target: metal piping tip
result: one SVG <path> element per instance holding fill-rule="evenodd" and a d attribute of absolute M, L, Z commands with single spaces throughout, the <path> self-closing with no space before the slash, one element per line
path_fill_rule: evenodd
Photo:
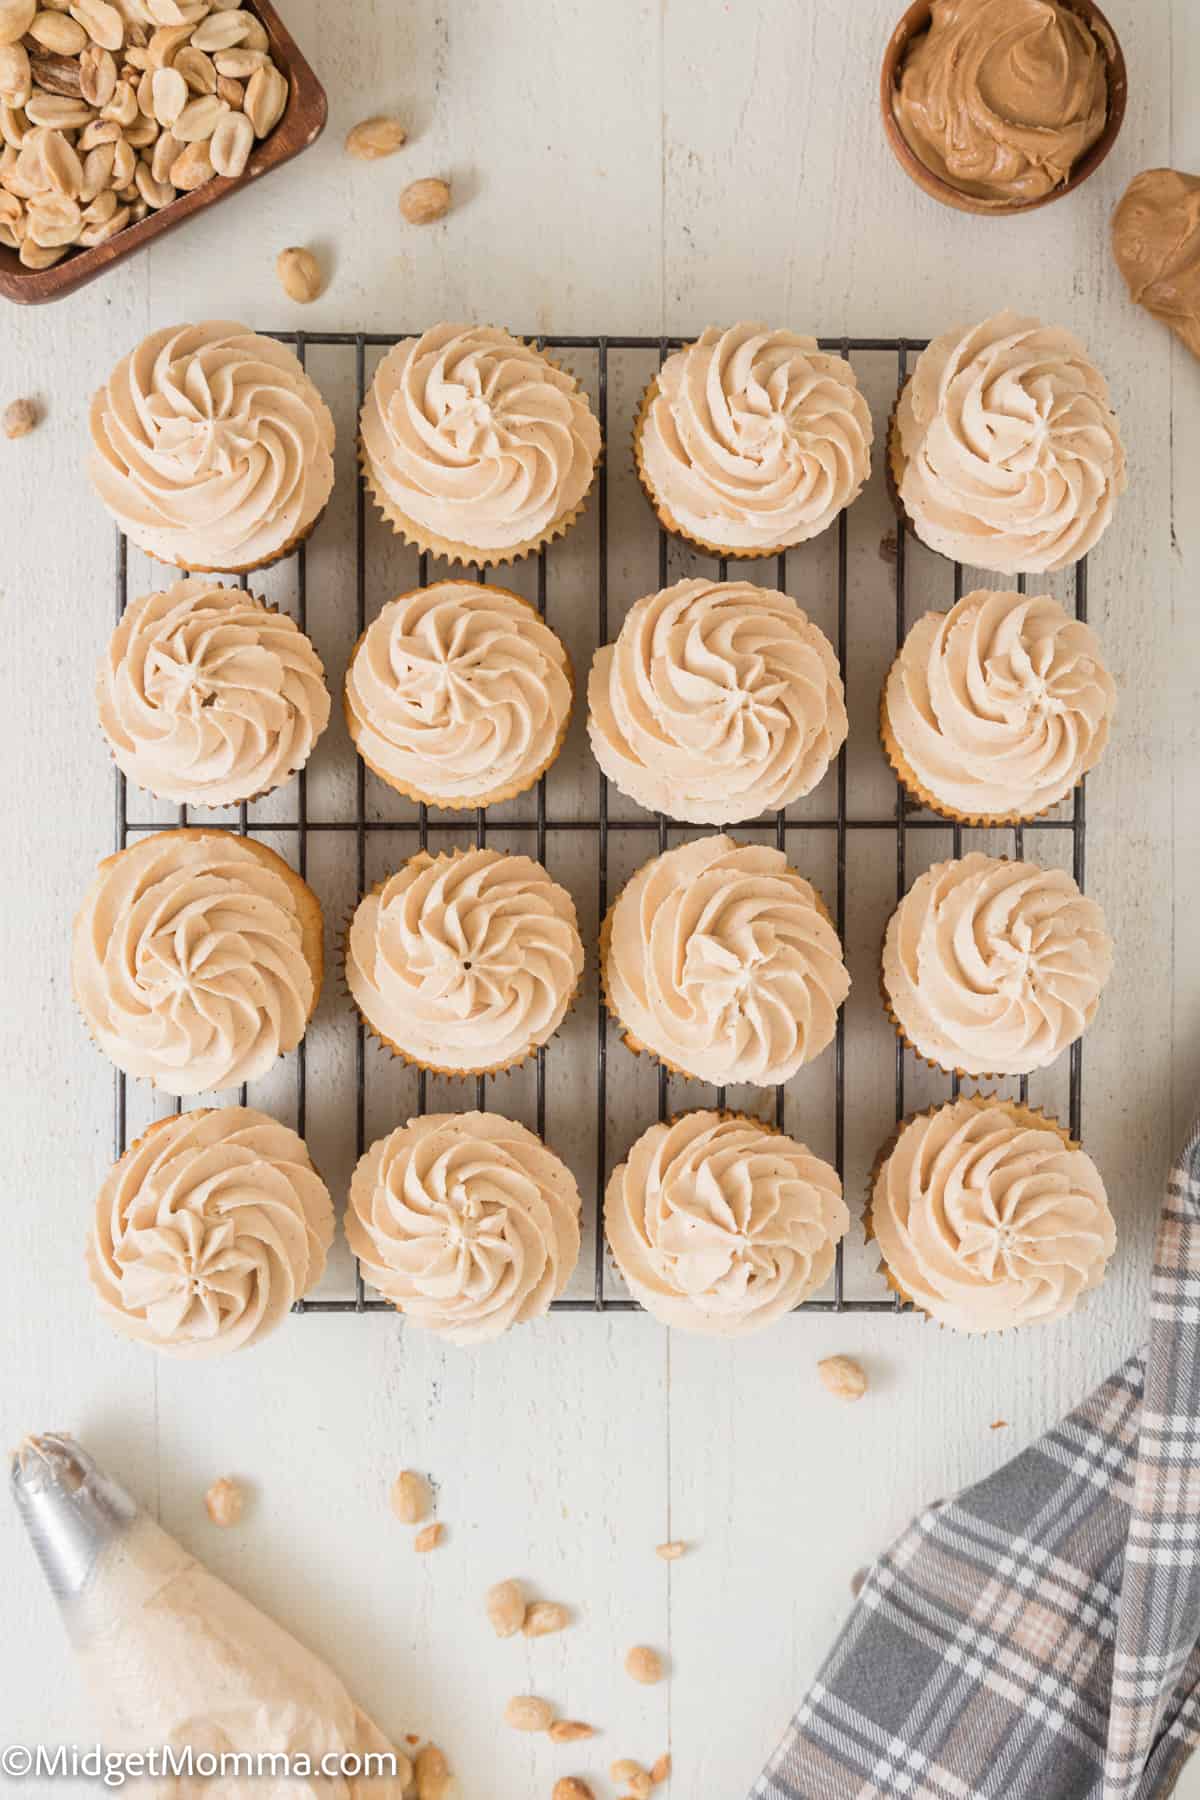
<path fill-rule="evenodd" d="M 93 1458 L 68 1434 L 50 1433 L 28 1436 L 13 1454 L 10 1478 L 13 1497 L 49 1585 L 61 1605 L 83 1592 L 99 1554 L 128 1529 L 139 1509 L 126 1491 L 103 1472 Z"/>

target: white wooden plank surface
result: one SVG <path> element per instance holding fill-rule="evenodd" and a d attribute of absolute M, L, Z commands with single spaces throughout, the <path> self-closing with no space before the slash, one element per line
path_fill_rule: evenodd
<path fill-rule="evenodd" d="M 813 0 L 635 0 L 387 5 L 288 0 L 285 14 L 331 90 L 331 129 L 319 147 L 266 184 L 56 309 L 0 318 L 4 396 L 40 394 L 48 416 L 36 438 L 1 447 L 5 841 L 13 870 L 0 923 L 7 1003 L 0 1017 L 10 1229 L 0 1279 L 6 1338 L 0 1412 L 6 1443 L 28 1428 L 76 1428 L 215 1566 L 328 1653 L 389 1730 L 431 1732 L 446 1745 L 469 1797 L 549 1794 L 555 1774 L 578 1768 L 608 1800 L 611 1757 L 673 1751 L 679 1796 L 744 1793 L 845 1611 L 849 1578 L 923 1502 L 985 1472 L 1070 1403 L 1138 1339 L 1160 1175 L 1194 1104 L 1200 1067 L 1200 960 L 1194 927 L 1200 800 L 1200 367 L 1127 302 L 1107 246 L 1108 211 L 1135 170 L 1166 161 L 1200 169 L 1200 13 L 1195 0 L 1113 0 L 1132 75 L 1128 123 L 1107 167 L 1074 199 L 1017 222 L 943 212 L 906 181 L 887 152 L 876 115 L 877 62 L 899 1 L 829 8 Z M 1085 1055 L 1085 1135 L 1113 1190 L 1122 1239 L 1113 1277 L 1079 1317 L 1039 1333 L 971 1344 L 907 1320 L 798 1319 L 734 1348 L 669 1337 L 645 1318 L 555 1318 L 475 1357 L 437 1348 L 383 1320 L 295 1320 L 260 1352 L 201 1371 L 175 1368 L 116 1341 L 95 1322 L 79 1261 L 85 1213 L 108 1159 L 110 1078 L 72 1011 L 65 963 L 68 920 L 94 861 L 110 847 L 109 762 L 92 724 L 91 666 L 111 626 L 111 537 L 79 470 L 87 396 L 113 359 L 153 325 L 213 314 L 270 326 L 390 329 L 457 315 L 558 332 L 683 330 L 751 314 L 818 331 L 921 335 L 1011 303 L 1077 329 L 1111 377 L 1131 454 L 1132 488 L 1092 565 L 1091 608 L 1123 690 L 1119 732 L 1089 791 L 1090 878 L 1119 943 L 1118 969 Z M 0 1736 L 17 1741 L 87 1739 L 86 1717 L 42 1583 L 5 1507 L 0 1517 L 6 1607 Z M 857 850 L 851 873 L 851 1203 L 890 1113 L 886 1033 L 875 1015 L 873 958 L 890 868 Z M 892 628 L 888 567 L 865 550 L 851 570 L 851 805 L 887 794 L 872 721 Z M 350 621 L 351 401 L 337 389 L 344 480 L 312 556 L 311 619 L 337 679 Z M 512 1572 L 577 1608 L 578 1624 L 557 1643 L 497 1645 L 480 1617 L 483 1589 Z M 655 573 L 622 434 L 611 438 L 613 625 Z M 349 1155 L 338 1095 L 351 1034 L 332 997 L 314 1034 L 312 1136 L 332 1175 Z M 500 1731 L 503 1700 L 529 1688 L 605 1728 L 590 1755 L 570 1757 Z M 450 1534 L 437 1556 L 417 1559 L 385 1509 L 386 1484 L 402 1461 L 431 1470 Z M 367 169 L 341 156 L 342 132 L 365 112 L 395 107 L 413 128 L 401 157 Z M 272 275 L 276 250 L 310 241 L 332 269 L 328 292 L 306 311 L 285 302 Z M 394 200 L 405 180 L 449 172 L 460 202 L 443 227 L 403 229 Z M 209 1528 L 199 1502 L 210 1477 L 231 1469 L 254 1486 L 254 1508 L 236 1534 Z M 838 1349 L 863 1357 L 873 1390 L 857 1409 L 839 1408 L 816 1383 L 815 1360 Z M 589 641 L 591 598 L 568 555 L 551 616 L 580 653 Z M 638 1639 L 670 1652 L 671 1683 L 644 1694 L 620 1674 L 621 1656 Z M 828 603 L 829 544 L 794 559 L 792 586 L 817 617 Z M 332 730 L 312 786 L 335 801 L 353 764 Z M 794 1101 L 814 1144 L 831 1129 L 817 1074 Z M 946 566 L 914 554 L 912 605 L 944 598 Z M 336 920 L 354 877 L 328 856 L 314 874 Z M 860 504 L 862 545 L 890 524 L 878 478 Z M 669 1570 L 652 1553 L 668 1533 L 697 1546 Z M 379 563 L 371 604 L 406 576 L 401 559 Z M 380 1129 L 404 1088 L 372 1091 Z M 637 1105 L 615 1057 L 614 1107 Z M 553 1116 L 574 1103 L 568 1080 L 549 1096 Z M 887 377 L 869 373 L 881 426 Z M 587 767 L 579 725 L 567 756 Z"/>

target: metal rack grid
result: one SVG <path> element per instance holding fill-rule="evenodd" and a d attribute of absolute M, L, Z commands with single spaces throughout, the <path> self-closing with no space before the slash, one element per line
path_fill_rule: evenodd
<path fill-rule="evenodd" d="M 790 822 L 784 813 L 740 823 L 739 829 L 773 829 L 778 847 L 786 850 L 788 831 L 826 831 L 836 834 L 836 920 L 839 938 L 845 941 L 847 838 L 850 832 L 891 832 L 896 838 L 896 901 L 906 893 L 909 831 L 952 830 L 955 858 L 963 852 L 963 826 L 920 811 L 898 783 L 891 817 L 848 818 L 846 744 L 835 761 L 835 815 Z M 641 1311 L 638 1301 L 606 1291 L 606 1258 L 602 1211 L 610 1160 L 607 1127 L 609 1018 L 597 993 L 595 1066 L 597 1130 L 593 1296 L 557 1299 L 550 1310 L 599 1313 Z M 367 817 L 365 764 L 357 757 L 354 816 L 348 819 L 309 819 L 306 771 L 299 772 L 296 817 L 264 823 L 263 831 L 295 835 L 297 872 L 306 876 L 309 831 L 349 833 L 354 839 L 358 894 L 366 890 L 367 834 L 398 829 L 396 821 Z M 593 834 L 598 844 L 598 918 L 608 910 L 608 782 L 597 769 L 597 816 L 585 819 L 548 819 L 545 775 L 537 782 L 534 816 L 505 821 L 500 829 L 535 831 L 537 861 L 545 862 L 547 831 Z M 677 337 L 530 334 L 539 349 L 592 351 L 598 356 L 598 419 L 608 445 L 609 356 L 612 351 L 657 353 L 660 363 L 688 339 Z M 309 346 L 349 348 L 355 353 L 356 417 L 366 395 L 366 350 L 392 347 L 408 334 L 295 332 L 267 333 L 293 348 L 303 365 Z M 1045 830 L 1071 833 L 1073 878 L 1083 888 L 1086 863 L 1085 783 L 1080 782 L 1068 817 L 1031 820 L 1011 828 L 1016 857 L 1023 857 L 1026 832 Z M 848 1298 L 844 1291 L 843 1244 L 838 1244 L 831 1296 L 821 1294 L 796 1309 L 807 1314 L 905 1312 L 901 1298 Z M 608 643 L 608 463 L 602 459 L 597 478 L 597 644 Z M 820 347 L 848 358 L 855 352 L 893 353 L 897 360 L 897 393 L 907 378 L 909 356 L 924 349 L 928 339 L 836 337 L 819 338 Z M 840 513 L 836 528 L 836 648 L 844 681 L 851 647 L 847 641 L 847 512 Z M 180 806 L 177 821 L 130 818 L 126 777 L 115 774 L 115 849 L 125 848 L 130 832 L 151 832 L 189 824 L 189 808 Z M 845 1178 L 845 1008 L 840 1009 L 833 1048 L 835 1088 L 835 1162 L 840 1178 Z M 353 1299 L 301 1299 L 292 1310 L 302 1313 L 395 1313 L 388 1301 L 367 1295 L 358 1264 Z M 366 629 L 366 493 L 361 477 L 357 483 L 355 519 L 356 636 Z M 358 1020 L 354 1063 L 356 1156 L 365 1149 L 365 1030 Z M 1069 1051 L 1069 1129 L 1075 1139 L 1082 1134 L 1082 1043 L 1077 1039 Z M 906 619 L 906 530 L 899 520 L 896 533 L 896 648 L 904 642 Z M 465 833 L 482 847 L 489 827 L 485 807 L 470 817 L 437 814 L 434 830 Z M 114 1148 L 118 1159 L 127 1147 L 127 1077 L 115 1071 Z M 656 834 L 658 851 L 666 850 L 672 821 L 662 816 L 620 820 L 613 829 Z M 118 530 L 116 554 L 116 617 L 119 622 L 128 600 L 128 543 Z M 297 1131 L 305 1136 L 307 1082 L 305 1040 L 296 1049 Z M 897 1124 L 906 1116 L 906 1049 L 897 1037 L 895 1052 L 895 1108 Z M 545 1133 L 546 1056 L 554 1042 L 537 1050 L 536 1115 L 539 1136 Z M 307 632 L 307 555 L 303 543 L 297 551 L 297 623 Z M 1082 559 L 1074 571 L 1075 613 L 1082 622 L 1087 618 L 1087 561 Z M 536 604 L 543 618 L 546 610 L 547 550 L 536 554 Z M 668 535 L 660 526 L 658 557 L 660 586 L 668 582 Z M 668 1113 L 668 1072 L 657 1065 L 659 1119 Z M 430 809 L 420 804 L 415 823 L 422 849 L 427 848 Z M 787 592 L 787 552 L 775 558 L 776 586 Z M 212 826 L 245 835 L 254 828 L 243 802 L 236 827 Z M 487 1076 L 475 1076 L 476 1108 L 486 1109 Z M 418 1112 L 427 1111 L 427 1076 L 418 1070 Z M 776 1088 L 776 1121 L 782 1127 L 785 1115 L 785 1086 Z M 963 566 L 954 564 L 954 599 L 963 594 Z M 429 557 L 419 557 L 419 585 L 427 586 Z M 1020 1100 L 1028 1099 L 1028 1077 L 1020 1078 Z M 728 559 L 714 559 L 724 580 Z M 961 1081 L 952 1077 L 952 1095 L 957 1098 Z M 717 1090 L 717 1106 L 725 1105 L 724 1088 Z M 486 569 L 475 570 L 476 580 L 486 582 Z"/>

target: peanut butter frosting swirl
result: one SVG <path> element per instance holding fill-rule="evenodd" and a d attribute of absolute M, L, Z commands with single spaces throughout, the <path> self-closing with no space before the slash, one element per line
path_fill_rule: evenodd
<path fill-rule="evenodd" d="M 575 512 L 588 492 L 601 451 L 600 428 L 578 384 L 540 352 L 501 329 L 442 324 L 393 348 L 380 364 L 361 412 L 361 433 L 368 477 L 386 510 L 394 509 L 402 526 L 481 554 L 527 550 Z"/>
<path fill-rule="evenodd" d="M 293 620 L 251 595 L 202 580 L 186 580 L 133 601 L 125 611 L 98 671 L 97 696 L 100 722 L 119 768 L 135 784 L 164 799 L 219 808 L 251 799 L 283 783 L 306 762 L 329 717 L 330 701 L 319 656 Z"/>
<path fill-rule="evenodd" d="M 333 1234 L 334 1215 L 330 1197 L 297 1133 L 260 1112 L 237 1107 L 199 1110 L 158 1121 L 115 1165 L 98 1194 L 86 1265 L 103 1314 L 120 1333 L 175 1357 L 192 1359 L 225 1354 L 254 1345 L 279 1325 L 292 1305 L 319 1282 Z"/>
<path fill-rule="evenodd" d="M 452 1073 L 480 1073 L 510 1065 L 550 1038 L 562 1022 L 581 978 L 584 956 L 571 897 L 530 857 L 477 848 L 435 856 L 421 851 L 359 903 L 350 926 L 345 970 L 351 994 L 372 1030 L 397 1053 L 422 1065 Z"/>
<path fill-rule="evenodd" d="M 301 1041 L 320 983 L 320 915 L 317 900 L 281 859 L 265 847 L 224 831 L 156 833 L 103 862 L 75 920 L 72 974 L 75 996 L 97 1045 L 124 1071 L 176 1096 L 229 1088 L 259 1077 Z"/>
<path fill-rule="evenodd" d="M 1076 562 L 1092 548 L 1110 521 L 1116 500 L 1126 487 L 1125 456 L 1107 385 L 1080 343 L 1068 332 L 1004 311 L 969 330 L 956 329 L 935 340 L 923 351 L 898 403 L 895 420 L 897 480 L 902 505 L 918 536 L 933 549 L 962 563 L 1006 574 L 1056 570 Z"/>
<path fill-rule="evenodd" d="M 1047 810 L 1067 795 L 1098 761 L 1107 742 L 1117 696 L 1095 634 L 1050 596 L 1025 596 L 1016 592 L 979 590 L 964 596 L 948 614 L 927 613 L 912 628 L 890 672 L 885 689 L 885 740 L 889 730 L 903 765 L 901 775 L 914 780 L 932 805 L 971 819 L 1029 818 Z"/>
<path fill-rule="evenodd" d="M 334 423 L 323 400 L 291 350 L 232 321 L 213 321 L 155 331 L 118 365 L 92 401 L 90 475 L 98 495 L 124 531 L 137 545 L 164 562 L 202 570 L 241 571 L 276 558 L 313 525 L 333 489 Z"/>
<path fill-rule="evenodd" d="M 346 1230 L 351 1249 L 361 1259 L 365 1277 L 413 1323 L 463 1346 L 496 1338 L 511 1326 L 543 1315 L 571 1277 L 580 1251 L 580 1194 L 571 1172 L 536 1135 L 521 1124 L 490 1112 L 420 1116 L 371 1145 L 358 1163 L 352 1179 Z"/>
<path fill-rule="evenodd" d="M 869 473 L 873 431 L 870 412 L 849 362 L 820 350 L 815 338 L 744 322 L 724 331 L 709 326 L 695 343 L 669 356 L 653 384 L 638 435 L 639 464 L 653 500 L 665 510 L 673 527 L 704 546 L 762 554 L 803 542 L 819 534 L 857 497 Z"/>
<path fill-rule="evenodd" d="M 751 1120 L 699 1110 L 645 1131 L 610 1177 L 605 1199 L 605 1227 L 613 1257 L 636 1298 L 662 1323 L 687 1331 L 732 1337 L 761 1329 L 803 1302 L 825 1282 L 833 1268 L 837 1244 L 850 1226 L 837 1171 L 798 1143 Z"/>
<path fill-rule="evenodd" d="M 889 922 L 883 953 L 883 979 L 889 1002 L 903 1033 L 917 1053 L 949 1070 L 971 1075 L 1023 1075 L 1051 1064 L 1091 1023 L 1112 967 L 1113 949 L 1099 905 L 1083 895 L 1069 873 L 975 853 L 935 865 L 915 882 Z"/>
<path fill-rule="evenodd" d="M 589 735 L 599 767 L 625 793 L 650 810 L 695 823 L 736 823 L 788 805 L 815 788 L 848 735 L 839 661 L 827 639 L 788 595 L 740 581 L 716 582 L 687 579 L 635 603 L 614 644 L 597 650 L 589 683 Z"/>
<path fill-rule="evenodd" d="M 1193 355 L 1200 357 L 1200 177 L 1168 168 L 1146 170 L 1133 179 L 1113 214 L 1112 239 L 1115 258 L 1133 299 L 1171 328 Z"/>
<path fill-rule="evenodd" d="M 402 596 L 385 606 L 356 648 L 346 679 L 346 709 L 352 735 L 360 755 L 385 780 L 419 800 L 455 809 L 528 789 L 557 753 L 573 703 L 569 660 L 562 643 L 526 601 L 502 588 L 447 580 Z"/>
<path fill-rule="evenodd" d="M 1108 114 L 1106 55 L 1097 37 L 1077 12 L 1055 0 L 933 0 L 929 27 L 909 48 L 892 101 L 893 115 L 908 145 L 927 168 L 959 191 L 996 207 L 1037 201 L 1065 184 L 1076 164 L 1103 134 Z"/>
<path fill-rule="evenodd" d="M 782 1084 L 829 1044 L 850 985 L 839 940 L 811 884 L 790 867 L 782 851 L 715 835 L 682 845 L 650 861 L 627 883 L 610 915 L 604 973 L 608 1002 L 634 1043 L 682 1073 L 715 1084 Z"/>
<path fill-rule="evenodd" d="M 1099 1284 L 1115 1245 L 1115 1229 L 1101 1175 L 1092 1160 L 1038 1113 L 985 1097 L 971 1095 L 907 1122 L 874 1182 L 871 1223 L 891 1279 L 908 1298 L 935 1320 L 964 1332 L 979 1333 L 1058 1318 L 1070 1311 L 1081 1294 Z"/>

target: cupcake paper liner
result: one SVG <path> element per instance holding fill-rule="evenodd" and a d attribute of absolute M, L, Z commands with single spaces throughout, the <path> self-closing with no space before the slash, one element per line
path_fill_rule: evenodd
<path fill-rule="evenodd" d="M 308 883 L 280 856 L 267 846 L 222 827 L 179 827 L 154 833 L 155 841 L 183 838 L 235 837 L 262 863 L 284 879 L 296 902 L 301 929 L 301 948 L 313 982 L 313 996 L 298 1043 L 302 1041 L 317 1009 L 325 983 L 324 916 L 320 901 Z M 77 995 L 72 974 L 71 990 L 73 1003 L 95 1048 L 114 1067 L 120 1070 L 128 1080 L 142 1083 L 155 1093 L 170 1093 L 149 1076 L 139 1076 L 121 1068 L 98 1041 L 87 1013 Z M 96 867 L 96 873 L 111 866 L 135 846 L 131 845 L 100 860 Z M 227 1087 L 202 1091 L 227 1094 L 242 1084 L 234 1082 Z"/>
<path fill-rule="evenodd" d="M 222 566 L 192 564 L 160 555 L 129 537 L 130 542 L 152 560 L 163 566 L 177 569 L 186 574 L 242 576 L 271 568 L 293 554 L 309 539 L 324 516 L 329 503 L 328 499 L 307 526 L 295 534 L 278 550 L 269 556 L 251 563 Z"/>
<path fill-rule="evenodd" d="M 959 1096 L 963 1100 L 981 1110 L 986 1106 L 996 1105 L 1002 1108 L 1015 1123 L 1034 1129 L 1050 1130 L 1057 1135 L 1068 1150 L 1082 1150 L 1082 1145 L 1073 1139 L 1059 1120 L 1040 1109 L 992 1093 Z M 876 1242 L 873 1219 L 875 1189 L 882 1170 L 895 1149 L 904 1130 L 918 1120 L 933 1118 L 949 1102 L 939 1102 L 913 1112 L 898 1122 L 876 1154 L 868 1177 L 863 1222 L 864 1242 Z M 932 1317 L 906 1290 L 882 1255 L 877 1271 L 890 1289 L 925 1322 L 959 1335 L 970 1336 Z M 986 1335 L 1002 1336 L 1002 1329 Z"/>
<path fill-rule="evenodd" d="M 100 729 L 115 769 L 137 790 L 169 805 L 184 805 L 190 810 L 217 812 L 255 804 L 278 792 L 303 771 L 328 725 L 314 736 L 308 755 L 303 761 L 291 768 L 276 782 L 253 793 L 232 799 L 214 802 L 191 796 L 182 799 L 146 786 L 121 766 L 117 759 L 111 741 L 100 722 Z M 247 590 L 247 598 L 255 602 L 267 612 L 280 615 L 281 607 Z M 326 691 L 329 692 L 328 675 L 323 661 L 307 633 L 302 633 L 312 646 Z M 264 831 L 272 828 L 269 821 L 263 824 Z M 210 571 L 195 571 L 206 575 Z"/>
<path fill-rule="evenodd" d="M 886 758 L 896 776 L 911 797 L 923 807 L 954 823 L 972 828 L 987 829 L 1014 828 L 1038 818 L 1046 817 L 1082 784 L 1083 776 L 1061 795 L 1036 812 L 1011 812 L 1003 814 L 963 813 L 952 808 L 922 784 L 907 762 L 892 731 L 887 705 L 887 688 L 898 658 L 893 661 L 880 693 L 879 710 L 879 726 L 880 742 Z M 1070 829 L 1069 821 L 1064 821 L 1064 829 Z"/>
<path fill-rule="evenodd" d="M 587 489 L 573 508 L 557 516 L 543 532 L 514 546 L 491 549 L 448 540 L 427 532 L 398 509 L 376 482 L 374 467 L 362 436 L 360 415 L 358 434 L 358 458 L 364 486 L 379 511 L 398 536 L 419 552 L 462 564 L 488 568 L 511 564 L 544 548 L 567 533 L 585 510 L 595 486 L 598 471 L 605 453 L 605 445 L 601 442 Z M 538 353 L 546 363 L 571 380 L 576 392 L 582 394 L 583 390 L 578 379 L 542 351 Z"/>
<path fill-rule="evenodd" d="M 799 540 L 764 548 L 724 546 L 700 538 L 683 527 L 673 516 L 655 489 L 646 470 L 642 450 L 642 436 L 651 405 L 659 390 L 657 374 L 651 379 L 644 392 L 633 432 L 633 454 L 640 485 L 660 525 L 670 534 L 715 557 L 741 561 L 761 560 L 777 556 L 807 540 Z"/>
<path fill-rule="evenodd" d="M 884 1011 L 898 1038 L 917 1060 L 936 1072 L 971 1082 L 1023 1079 L 1043 1071 L 1051 1065 L 1039 1064 L 1027 1070 L 1011 1070 L 969 1071 L 957 1066 L 949 1066 L 923 1053 L 906 1032 L 895 1011 L 887 985 L 884 966 L 887 927 L 881 940 L 879 964 L 879 990 Z M 1008 862 L 1009 858 L 1000 858 L 996 860 Z"/>
<path fill-rule="evenodd" d="M 556 761 L 564 745 L 574 712 L 577 691 L 574 667 L 564 644 L 564 670 L 570 689 L 570 700 L 558 734 L 548 756 L 542 764 L 526 777 L 481 795 L 448 797 L 421 791 L 403 784 L 381 769 L 362 750 L 359 743 L 358 721 L 349 703 L 349 680 L 355 657 L 366 636 L 366 630 L 356 639 L 349 656 L 342 691 L 342 706 L 348 732 L 357 754 L 376 777 L 393 791 L 416 803 L 450 811 L 466 811 L 499 804 L 531 790 Z M 536 609 L 522 596 L 497 586 L 487 591 L 502 593 L 526 607 L 540 623 L 545 623 Z M 467 580 L 455 580 L 441 585 L 474 586 Z"/>
<path fill-rule="evenodd" d="M 349 937 L 353 922 L 363 898 L 380 893 L 391 876 L 378 880 L 351 906 L 342 929 L 340 973 L 345 995 L 358 1014 L 368 1034 L 394 1058 L 429 1074 L 464 1080 L 480 1076 L 497 1075 L 517 1068 L 528 1062 L 557 1035 L 576 1008 L 586 970 L 586 948 L 584 967 L 567 1001 L 562 1017 L 548 1037 L 528 1045 L 513 1058 L 493 1064 L 468 1068 L 448 1067 L 425 1061 L 393 1042 L 370 1018 L 355 998 L 348 979 Z M 417 851 L 399 866 L 404 867 L 423 855 L 431 863 L 440 859 L 457 859 L 470 854 L 470 850 L 455 849 L 441 853 Z"/>
<path fill-rule="evenodd" d="M 685 1079 L 698 1081 L 710 1086 L 743 1085 L 755 1086 L 768 1093 L 779 1083 L 740 1082 L 732 1077 L 723 1082 L 713 1082 L 709 1076 L 694 1073 L 676 1065 L 659 1052 L 642 1043 L 626 1024 L 610 994 L 608 975 L 608 966 L 615 910 L 627 887 L 663 853 L 659 852 L 656 856 L 647 859 L 633 871 L 606 912 L 599 934 L 599 977 L 601 998 L 607 1012 L 614 1022 L 625 1045 L 635 1056 L 646 1056 L 651 1062 L 658 1063 L 671 1074 Z M 845 949 L 832 914 L 816 886 L 789 863 L 789 870 L 807 881 L 812 891 L 816 908 L 838 937 L 839 947 L 845 960 Z M 800 1065 L 805 1068 L 815 1057 Z M 716 1110 L 701 1108 L 690 1108 L 685 1110 Z"/>

